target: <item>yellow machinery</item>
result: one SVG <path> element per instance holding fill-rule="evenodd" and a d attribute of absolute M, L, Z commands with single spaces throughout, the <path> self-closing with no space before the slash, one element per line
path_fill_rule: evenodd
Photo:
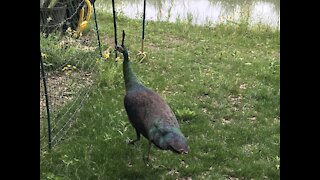
<path fill-rule="evenodd" d="M 84 7 L 82 7 L 80 11 L 80 15 L 77 28 L 77 33 L 79 34 L 84 31 L 87 27 L 88 26 L 92 11 L 92 7 L 90 2 L 89 0 L 85 0 L 86 5 L 87 3 L 88 11 L 84 20 Z"/>

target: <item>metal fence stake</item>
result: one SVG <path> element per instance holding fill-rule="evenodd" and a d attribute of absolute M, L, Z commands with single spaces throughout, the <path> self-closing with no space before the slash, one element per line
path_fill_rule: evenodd
<path fill-rule="evenodd" d="M 44 90 L 46 101 L 46 106 L 48 121 L 48 145 L 50 150 L 52 148 L 51 143 L 52 145 L 51 139 L 51 135 L 50 118 L 50 114 L 49 103 L 48 99 L 47 86 L 45 76 L 44 68 L 42 58 L 41 51 L 41 47 L 40 50 L 40 63 L 42 76 L 44 88 Z"/>

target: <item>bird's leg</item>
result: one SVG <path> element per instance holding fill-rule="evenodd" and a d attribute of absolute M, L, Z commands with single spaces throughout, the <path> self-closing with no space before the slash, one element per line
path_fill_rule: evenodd
<path fill-rule="evenodd" d="M 147 155 L 147 159 L 150 160 L 150 154 L 151 146 L 152 144 L 150 140 L 149 141 L 149 145 Z"/>
<path fill-rule="evenodd" d="M 149 145 L 147 153 L 147 154 L 148 155 L 143 158 L 144 159 L 144 163 L 148 166 L 149 166 L 149 162 L 151 158 L 150 157 L 150 152 L 152 144 L 150 140 L 149 141 Z"/>
<path fill-rule="evenodd" d="M 130 141 L 129 144 L 133 144 L 138 141 L 140 140 L 140 134 L 136 129 L 137 139 Z"/>

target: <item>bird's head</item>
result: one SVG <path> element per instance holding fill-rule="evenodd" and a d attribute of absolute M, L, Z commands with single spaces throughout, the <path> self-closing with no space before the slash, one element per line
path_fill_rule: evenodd
<path fill-rule="evenodd" d="M 173 132 L 172 138 L 167 141 L 168 142 L 168 146 L 167 146 L 169 150 L 171 150 L 173 152 L 180 154 L 187 154 L 189 151 L 188 144 L 187 146 L 186 138 L 181 134 L 174 134 Z"/>
<path fill-rule="evenodd" d="M 121 53 L 125 52 L 126 50 L 126 49 L 124 45 L 120 45 L 122 46 L 116 46 L 116 49 L 115 50 Z"/>
<path fill-rule="evenodd" d="M 158 130 L 151 133 L 151 136 L 153 136 L 153 143 L 158 147 L 161 149 L 170 150 L 175 153 L 182 154 L 186 154 L 190 151 L 189 150 L 186 139 L 179 129 L 170 127 L 169 128 L 165 127 L 165 128 L 158 129 Z"/>

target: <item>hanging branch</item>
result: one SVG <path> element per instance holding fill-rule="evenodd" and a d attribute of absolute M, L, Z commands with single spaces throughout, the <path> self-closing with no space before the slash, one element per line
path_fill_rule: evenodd
<path fill-rule="evenodd" d="M 117 59 L 117 53 L 116 49 L 117 45 L 117 38 L 116 23 L 116 17 L 114 4 L 114 0 L 112 0 L 113 15 L 114 29 L 114 35 L 115 41 L 114 39 L 115 45 L 114 49 L 115 47 L 115 56 Z"/>

